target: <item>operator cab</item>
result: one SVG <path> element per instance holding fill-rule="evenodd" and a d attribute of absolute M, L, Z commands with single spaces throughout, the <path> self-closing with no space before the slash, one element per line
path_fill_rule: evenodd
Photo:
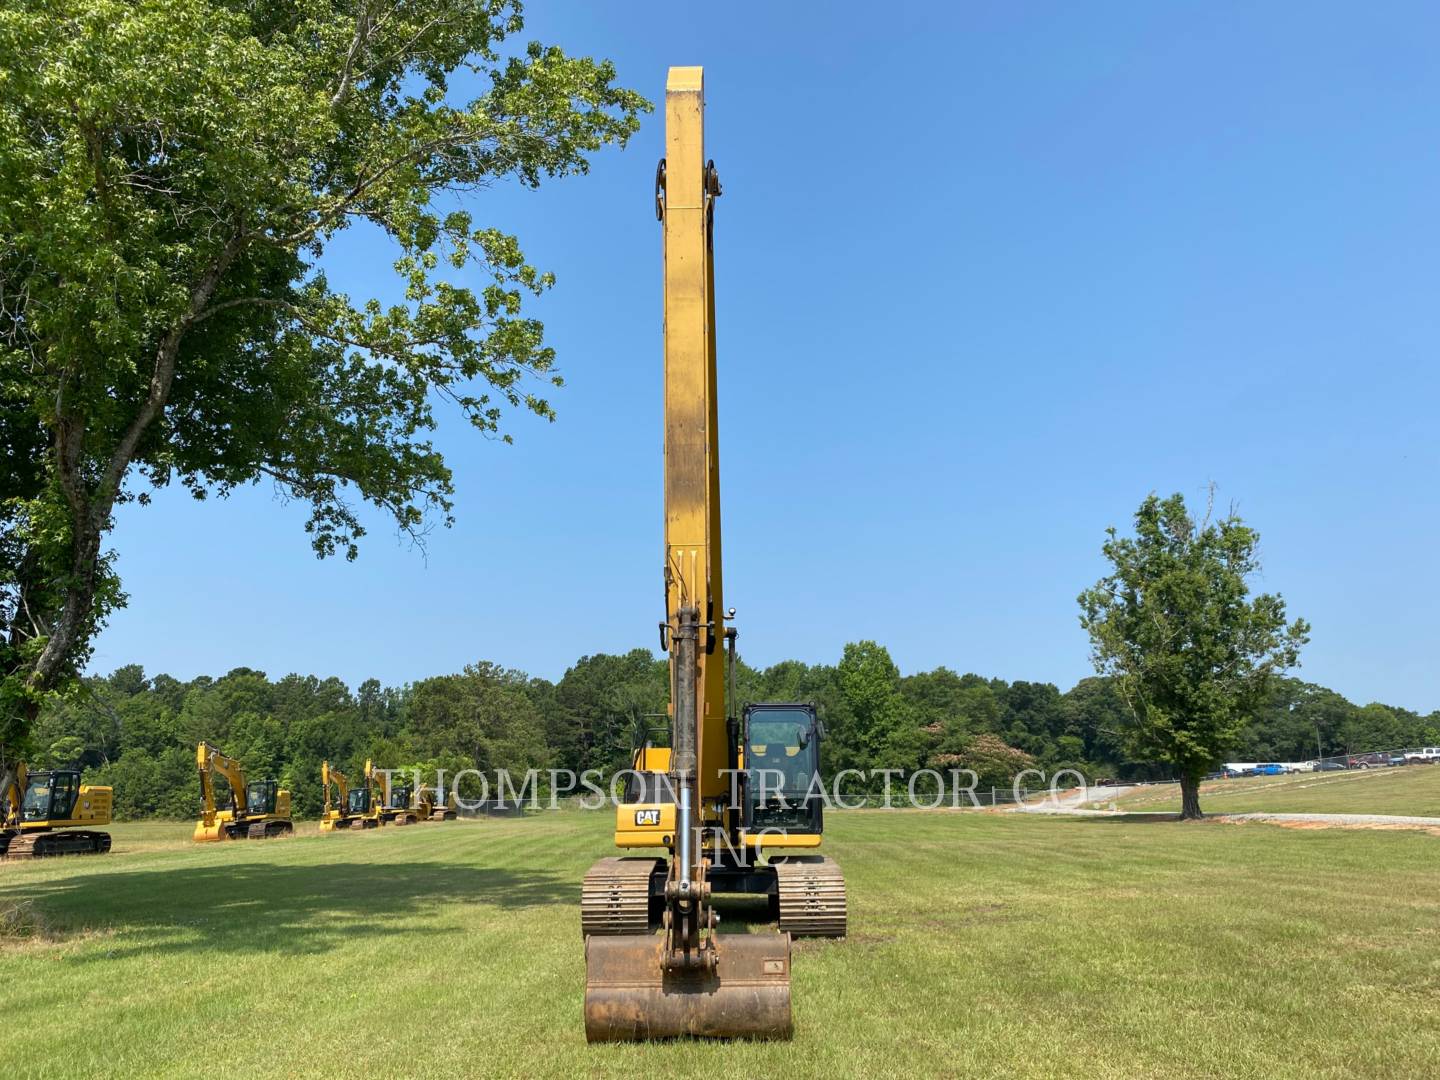
<path fill-rule="evenodd" d="M 80 775 L 77 771 L 65 770 L 30 773 L 22 803 L 22 821 L 27 822 L 57 821 L 70 819 L 79 793 Z"/>
<path fill-rule="evenodd" d="M 362 815 L 369 812 L 371 798 L 368 786 L 353 789 L 348 792 L 347 813 L 358 815 Z"/>
<path fill-rule="evenodd" d="M 746 706 L 743 713 L 745 779 L 744 824 L 748 830 L 781 829 L 791 833 L 820 833 L 822 826 L 823 797 L 817 780 L 820 769 L 819 747 L 823 729 L 812 704 L 757 704 Z"/>
<path fill-rule="evenodd" d="M 277 798 L 278 782 L 273 780 L 251 781 L 247 786 L 246 792 L 247 812 L 256 815 L 275 814 Z"/>
<path fill-rule="evenodd" d="M 398 785 L 391 788 L 390 803 L 390 809 L 410 809 L 413 789 L 408 785 Z"/>

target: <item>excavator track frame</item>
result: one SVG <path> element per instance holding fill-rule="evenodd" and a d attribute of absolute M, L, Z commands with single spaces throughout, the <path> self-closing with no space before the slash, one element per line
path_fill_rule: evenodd
<path fill-rule="evenodd" d="M 582 884 L 581 929 L 583 935 L 646 934 L 659 924 L 659 909 L 663 904 L 663 888 L 666 875 L 665 863 L 662 859 L 613 857 L 600 859 L 587 873 Z"/>
<path fill-rule="evenodd" d="M 787 856 L 772 861 L 777 881 L 779 928 L 797 937 L 819 937 L 840 938 L 845 936 L 847 927 L 847 902 L 845 881 L 839 866 L 830 858 L 823 856 Z"/>
<path fill-rule="evenodd" d="M 18 833 L 10 830 L 0 838 L 0 857 L 8 859 L 19 859 L 70 855 L 103 854 L 111 851 L 112 841 L 109 833 L 99 831 L 66 829 L 46 832 Z"/>
<path fill-rule="evenodd" d="M 768 864 L 745 867 L 713 866 L 708 872 L 716 904 L 728 897 L 765 897 L 771 902 L 771 914 L 780 929 L 795 938 L 844 938 L 848 920 L 846 885 L 840 866 L 827 856 L 785 856 L 772 858 Z M 581 934 L 606 936 L 649 933 L 660 926 L 664 904 L 665 862 L 661 859 L 611 856 L 595 862 L 582 883 Z"/>

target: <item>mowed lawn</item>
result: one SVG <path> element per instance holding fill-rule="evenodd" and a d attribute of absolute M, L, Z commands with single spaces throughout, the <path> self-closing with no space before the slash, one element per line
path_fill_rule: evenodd
<path fill-rule="evenodd" d="M 609 852 L 607 814 L 575 811 L 339 835 L 195 846 L 187 826 L 115 826 L 113 855 L 0 865 L 0 914 L 10 912 L 0 955 L 6 1034 L 0 1042 L 0 1075 L 359 1076 L 763 1076 L 1380 1077 L 1440 1075 L 1440 839 L 1421 832 L 1361 832 L 968 813 L 877 810 L 831 814 L 829 848 L 851 880 L 851 936 L 843 942 L 798 942 L 794 955 L 794 1041 L 780 1044 L 683 1043 L 587 1047 L 582 1033 L 583 962 L 577 882 L 592 860 Z"/>
<path fill-rule="evenodd" d="M 1277 813 L 1342 813 L 1440 817 L 1440 765 L 1417 765 L 1386 768 L 1207 781 L 1201 787 L 1201 808 L 1206 813 L 1270 812 Z M 1115 801 L 1119 809 L 1137 811 L 1178 812 L 1181 806 L 1176 785 L 1157 785 L 1139 788 Z"/>

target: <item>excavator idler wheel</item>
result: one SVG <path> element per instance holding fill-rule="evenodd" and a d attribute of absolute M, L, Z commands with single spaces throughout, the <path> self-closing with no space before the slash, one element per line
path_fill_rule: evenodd
<path fill-rule="evenodd" d="M 663 934 L 586 937 L 585 1029 L 589 1042 L 639 1041 L 688 1037 L 739 1039 L 789 1039 L 793 1032 L 790 985 L 791 942 L 788 933 L 772 934 L 716 934 L 718 965 L 716 971 L 666 972 L 662 966 Z"/>

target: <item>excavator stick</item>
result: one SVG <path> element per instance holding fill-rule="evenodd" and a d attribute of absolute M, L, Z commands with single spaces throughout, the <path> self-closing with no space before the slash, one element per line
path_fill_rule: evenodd
<path fill-rule="evenodd" d="M 714 971 L 665 971 L 663 964 L 663 935 L 588 936 L 586 942 L 585 1030 L 589 1042 L 653 1040 L 687 1037 L 766 1039 L 790 1039 L 792 1032 L 790 989 L 791 942 L 788 934 L 736 934 L 714 935 L 718 964 Z"/>

